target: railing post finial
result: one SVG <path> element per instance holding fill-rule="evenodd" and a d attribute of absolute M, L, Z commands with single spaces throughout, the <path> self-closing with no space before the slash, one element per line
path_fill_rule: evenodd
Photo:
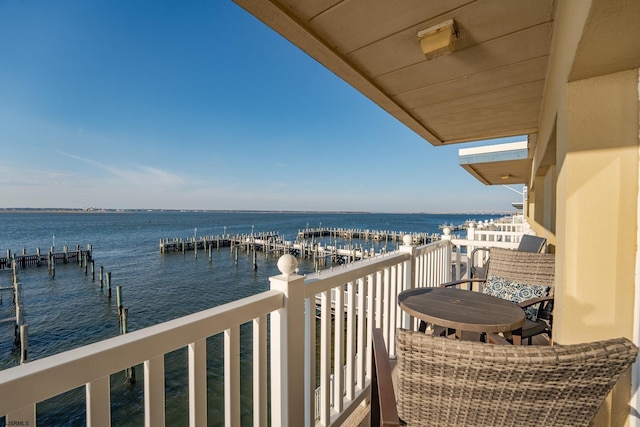
<path fill-rule="evenodd" d="M 297 259 L 292 255 L 286 254 L 281 256 L 277 262 L 277 266 L 279 270 L 284 276 L 288 277 L 292 275 L 295 271 L 298 265 Z"/>
<path fill-rule="evenodd" d="M 451 230 L 449 227 L 445 227 L 444 229 L 443 227 L 443 235 L 441 236 L 441 240 L 451 240 Z"/>

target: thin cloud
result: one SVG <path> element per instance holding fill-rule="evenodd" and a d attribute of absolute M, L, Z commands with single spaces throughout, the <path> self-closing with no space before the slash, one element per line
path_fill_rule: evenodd
<path fill-rule="evenodd" d="M 107 166 L 97 161 L 79 156 L 62 151 L 58 150 L 57 152 L 62 155 L 73 159 L 88 163 L 108 170 Z"/>
<path fill-rule="evenodd" d="M 185 180 L 180 176 L 158 168 L 138 165 L 135 169 L 123 169 L 111 166 L 95 160 L 79 156 L 62 151 L 57 151 L 62 155 L 76 160 L 81 161 L 102 169 L 114 176 L 123 180 L 129 185 L 133 185 L 139 187 L 155 187 L 159 185 L 171 187 L 178 187 L 184 184 Z"/>
<path fill-rule="evenodd" d="M 0 183 L 4 186 L 8 185 L 31 186 L 44 186 L 56 182 L 69 179 L 76 179 L 78 174 L 62 171 L 27 168 L 21 168 L 10 166 L 0 165 Z"/>
<path fill-rule="evenodd" d="M 137 166 L 141 170 L 152 177 L 155 181 L 164 184 L 162 185 L 177 186 L 184 184 L 184 179 L 179 176 L 163 170 L 151 167 L 141 166 Z"/>

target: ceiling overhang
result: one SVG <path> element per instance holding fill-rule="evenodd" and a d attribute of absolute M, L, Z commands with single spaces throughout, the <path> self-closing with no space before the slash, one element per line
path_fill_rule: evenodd
<path fill-rule="evenodd" d="M 554 0 L 428 0 L 405 0 L 398 2 L 383 0 L 233 0 L 239 5 L 308 54 L 434 146 L 515 136 L 529 137 L 528 154 L 535 150 L 553 34 Z M 532 156 L 510 153 L 515 157 L 484 161 L 481 157 L 461 165 L 484 184 L 514 184 L 527 183 L 531 177 Z M 455 23 L 455 49 L 440 56 L 423 53 L 418 35 L 451 21 Z"/>
<path fill-rule="evenodd" d="M 425 139 L 435 146 L 447 144 L 529 134 L 537 131 L 551 42 L 553 22 L 553 0 L 487 0 L 480 2 L 472 0 L 404 0 L 400 2 L 380 0 L 234 0 L 238 4 L 307 53 Z M 457 33 L 454 52 L 428 60 L 421 49 L 418 32 L 454 19 Z"/>
<path fill-rule="evenodd" d="M 459 149 L 459 162 L 462 167 L 484 184 L 489 185 L 514 184 L 527 184 L 531 173 L 531 159 L 529 154 L 527 141 L 522 141 L 503 144 L 489 145 L 479 147 Z"/>

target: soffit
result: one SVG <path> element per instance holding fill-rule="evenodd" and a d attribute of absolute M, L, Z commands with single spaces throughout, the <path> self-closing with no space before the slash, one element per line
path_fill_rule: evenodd
<path fill-rule="evenodd" d="M 640 67 L 640 0 L 592 0 L 592 3 L 582 37 L 579 43 L 569 80 L 573 81 L 608 74 Z"/>
<path fill-rule="evenodd" d="M 502 144 L 463 149 L 459 150 L 459 161 L 461 166 L 480 181 L 486 185 L 509 184 L 528 184 L 531 172 L 531 156 L 528 149 L 528 141 L 523 141 L 514 143 Z"/>
<path fill-rule="evenodd" d="M 429 0 L 406 0 L 395 2 L 384 0 L 234 0 L 240 5 L 371 99 L 410 128 L 434 145 L 533 133 L 537 131 L 552 34 L 553 0 Z M 454 53 L 427 61 L 420 49 L 417 32 L 449 19 L 455 20 L 459 34 Z"/>
<path fill-rule="evenodd" d="M 531 160 L 512 160 L 510 161 L 503 161 L 480 163 L 461 165 L 464 169 L 485 185 L 528 184 L 531 168 Z"/>

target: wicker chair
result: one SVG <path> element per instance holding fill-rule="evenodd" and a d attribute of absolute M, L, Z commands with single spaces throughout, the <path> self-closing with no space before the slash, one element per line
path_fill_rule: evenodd
<path fill-rule="evenodd" d="M 541 237 L 525 234 L 521 238 L 516 251 L 539 253 L 544 249 L 547 239 Z M 486 278 L 486 276 L 490 258 L 481 266 L 475 266 L 473 263 L 476 258 L 475 254 L 479 251 L 488 252 L 490 251 L 490 247 L 480 247 L 474 249 L 469 257 L 470 266 L 469 269 L 470 277 L 474 278 L 479 277 Z"/>
<path fill-rule="evenodd" d="M 373 374 L 371 404 L 371 426 L 378 426 L 551 426 L 588 426 L 619 377 L 636 359 L 638 348 L 625 337 L 592 343 L 550 347 L 498 345 L 448 339 L 404 330 L 397 330 L 397 407 L 388 367 L 389 363 L 381 330 L 375 330 L 373 336 Z"/>
<path fill-rule="evenodd" d="M 518 251 L 495 247 L 490 247 L 490 259 L 486 278 L 474 278 L 445 283 L 440 286 L 445 287 L 467 287 L 475 290 L 482 291 L 488 277 L 494 276 L 520 283 L 535 284 L 550 287 L 549 294 L 544 297 L 535 298 L 518 303 L 523 309 L 540 303 L 537 318 L 531 320 L 527 319 L 522 329 L 522 339 L 531 342 L 532 337 L 546 332 L 549 337 L 549 344 L 551 344 L 551 335 L 555 274 L 555 256 L 551 254 L 544 254 Z"/>

